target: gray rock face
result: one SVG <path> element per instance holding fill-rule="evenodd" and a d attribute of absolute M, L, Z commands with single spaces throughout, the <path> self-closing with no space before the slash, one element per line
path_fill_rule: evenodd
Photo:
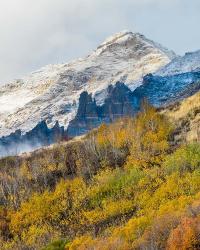
<path fill-rule="evenodd" d="M 69 124 L 67 131 L 68 136 L 71 137 L 83 134 L 96 127 L 104 122 L 109 123 L 121 117 L 134 115 L 138 108 L 137 100 L 134 96 L 130 89 L 123 83 L 117 82 L 115 86 L 110 85 L 107 90 L 107 98 L 102 106 L 98 106 L 92 96 L 85 92 L 82 93 L 79 100 L 79 106 L 77 114 L 74 120 L 72 120 Z"/>

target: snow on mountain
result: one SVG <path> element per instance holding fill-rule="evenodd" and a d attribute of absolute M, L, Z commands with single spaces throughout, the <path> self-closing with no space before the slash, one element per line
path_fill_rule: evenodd
<path fill-rule="evenodd" d="M 198 50 L 198 51 L 186 53 L 185 55 L 181 57 L 181 56 L 175 58 L 167 65 L 163 67 L 156 72 L 156 75 L 165 76 L 167 76 L 190 72 L 195 71 L 200 71 L 200 50 Z"/>
<path fill-rule="evenodd" d="M 43 94 L 46 89 L 57 80 L 58 80 L 59 75 L 62 71 L 63 67 L 62 65 L 49 65 L 45 67 L 35 72 L 34 72 L 29 76 L 24 77 L 23 79 L 15 80 L 12 82 L 0 88 L 0 114 L 9 112 L 8 113 L 16 111 L 19 108 L 23 107 L 24 105 L 40 95 Z"/>
<path fill-rule="evenodd" d="M 12 82 L 0 88 L 0 136 L 7 135 L 16 130 L 20 129 L 25 132 L 30 130 L 42 120 L 46 120 L 49 127 L 53 126 L 57 120 L 66 127 L 75 116 L 77 109 L 79 96 L 83 91 L 87 91 L 95 96 L 98 104 L 102 104 L 106 96 L 106 90 L 109 84 L 113 84 L 119 81 L 125 82 L 133 91 L 140 83 L 143 76 L 149 73 L 153 73 L 163 66 L 169 63 L 176 56 L 173 52 L 166 49 L 160 45 L 146 38 L 142 34 L 125 31 L 116 34 L 105 41 L 98 48 L 85 58 L 75 60 L 67 64 L 53 65 L 49 65 L 21 79 Z"/>

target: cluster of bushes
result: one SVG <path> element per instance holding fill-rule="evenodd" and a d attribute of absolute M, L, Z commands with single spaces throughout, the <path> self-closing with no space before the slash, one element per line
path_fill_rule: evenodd
<path fill-rule="evenodd" d="M 0 163 L 0 187 L 2 191 L 0 213 L 0 249 L 12 249 L 73 250 L 99 249 L 104 250 L 117 249 L 121 250 L 136 249 L 181 249 L 200 249 L 200 144 L 196 143 L 177 147 L 171 146 L 171 139 L 172 127 L 164 116 L 160 115 L 151 107 L 144 105 L 143 111 L 134 118 L 127 118 L 116 122 L 110 125 L 103 125 L 97 130 L 90 133 L 83 141 L 58 146 L 35 153 L 28 157 L 2 159 Z"/>

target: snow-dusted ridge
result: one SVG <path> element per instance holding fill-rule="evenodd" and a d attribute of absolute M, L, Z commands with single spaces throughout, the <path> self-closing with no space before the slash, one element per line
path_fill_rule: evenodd
<path fill-rule="evenodd" d="M 24 132 L 31 130 L 39 121 L 46 120 L 50 127 L 54 125 L 57 119 L 61 125 L 68 126 L 69 121 L 73 119 L 76 113 L 80 93 L 86 90 L 94 95 L 98 104 L 102 103 L 106 96 L 106 89 L 109 84 L 113 84 L 119 81 L 125 82 L 132 90 L 138 86 L 142 77 L 149 73 L 153 73 L 170 62 L 176 56 L 173 52 L 166 49 L 160 45 L 146 38 L 142 34 L 125 31 L 116 34 L 105 41 L 95 50 L 85 58 L 79 59 L 66 64 L 53 65 L 49 65 L 19 80 L 16 80 L 0 88 L 0 136 L 7 135 L 16 130 L 20 129 Z"/>
<path fill-rule="evenodd" d="M 194 52 L 189 52 L 185 53 L 185 55 L 181 57 L 182 56 L 179 56 L 175 58 L 167 65 L 158 70 L 155 74 L 158 75 L 163 76 L 172 75 L 190 72 L 195 71 L 200 71 L 200 50 L 198 50 Z"/>

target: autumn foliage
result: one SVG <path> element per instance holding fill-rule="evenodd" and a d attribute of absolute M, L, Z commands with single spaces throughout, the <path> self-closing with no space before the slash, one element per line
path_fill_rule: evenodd
<path fill-rule="evenodd" d="M 110 125 L 103 124 L 100 128 L 91 132 L 82 141 L 58 145 L 52 148 L 36 152 L 29 156 L 19 157 L 9 157 L 0 160 L 0 250 L 17 249 L 32 250 L 36 249 L 49 250 L 101 250 L 158 249 L 177 250 L 200 249 L 200 145 L 196 143 L 185 145 L 175 145 L 172 136 L 173 126 L 153 108 L 144 103 L 142 111 L 134 118 L 121 119 Z"/>

